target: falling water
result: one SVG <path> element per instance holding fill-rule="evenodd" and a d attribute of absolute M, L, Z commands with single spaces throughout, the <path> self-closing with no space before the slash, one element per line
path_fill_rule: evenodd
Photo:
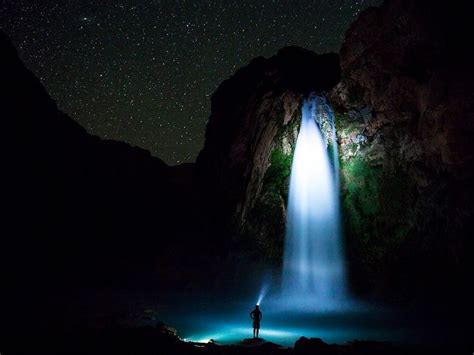
<path fill-rule="evenodd" d="M 345 271 L 340 225 L 339 186 L 339 172 L 336 137 L 333 112 L 325 97 L 312 94 L 303 104 L 301 125 L 295 149 L 291 173 L 287 215 L 287 219 L 283 274 L 282 294 L 284 298 L 301 306 L 321 309 L 334 307 L 346 298 Z"/>

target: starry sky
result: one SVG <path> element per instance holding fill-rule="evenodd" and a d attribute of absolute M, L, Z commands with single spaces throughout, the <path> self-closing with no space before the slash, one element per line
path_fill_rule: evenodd
<path fill-rule="evenodd" d="M 13 41 L 23 61 L 40 79 L 61 110 L 67 113 L 90 132 L 104 138 L 121 140 L 146 149 L 171 165 L 194 161 L 203 144 L 205 127 L 210 111 L 210 97 L 220 83 L 256 56 L 271 57 L 283 46 L 296 45 L 321 53 L 339 50 L 345 31 L 365 7 L 381 4 L 381 0 L 309 0 L 226 0 L 212 1 L 190 0 L 171 1 L 163 0 L 120 1 L 104 0 L 91 1 L 3 0 L 0 11 L 1 27 Z"/>

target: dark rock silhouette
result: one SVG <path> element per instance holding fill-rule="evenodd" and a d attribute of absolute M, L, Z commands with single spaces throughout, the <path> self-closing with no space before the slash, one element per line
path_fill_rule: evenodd
<path fill-rule="evenodd" d="M 44 346 L 41 342 L 34 344 L 27 344 L 22 348 L 32 353 L 69 353 L 73 352 L 77 354 L 158 354 L 201 354 L 230 355 L 241 354 L 256 355 L 260 354 L 265 355 L 303 355 L 307 354 L 338 355 L 376 355 L 380 354 L 397 355 L 433 354 L 438 355 L 449 353 L 454 355 L 467 353 L 466 349 L 454 346 L 448 347 L 437 347 L 403 346 L 386 342 L 364 341 L 353 341 L 343 345 L 333 344 L 328 344 L 317 338 L 307 338 L 303 337 L 297 340 L 293 348 L 286 348 L 270 342 L 258 342 L 254 340 L 238 345 L 220 345 L 213 341 L 202 343 L 185 342 L 174 335 L 163 331 L 157 327 L 146 326 L 134 328 L 111 327 L 98 331 L 84 329 L 75 333 L 50 345 Z"/>
<path fill-rule="evenodd" d="M 41 332 L 50 326 L 60 328 L 71 320 L 61 318 L 71 299 L 82 297 L 83 290 L 152 280 L 155 287 L 185 284 L 179 272 L 198 272 L 199 267 L 193 264 L 193 243 L 197 243 L 199 238 L 185 241 L 191 249 L 182 248 L 183 236 L 192 223 L 188 209 L 190 203 L 183 203 L 183 199 L 189 199 L 192 188 L 193 165 L 170 167 L 144 150 L 121 142 L 105 140 L 89 134 L 73 120 L 59 110 L 37 78 L 23 65 L 10 41 L 0 32 L 1 121 L 2 127 L 2 203 L 3 207 L 1 259 L 2 273 L 2 322 L 8 323 L 8 331 L 24 327 L 25 319 L 31 319 L 37 326 L 30 331 Z M 160 268 L 165 260 L 168 268 Z"/>
<path fill-rule="evenodd" d="M 334 352 L 333 347 L 323 341 L 319 338 L 310 338 L 302 337 L 295 342 L 294 350 L 296 354 L 322 354 L 320 355 L 333 354 Z"/>

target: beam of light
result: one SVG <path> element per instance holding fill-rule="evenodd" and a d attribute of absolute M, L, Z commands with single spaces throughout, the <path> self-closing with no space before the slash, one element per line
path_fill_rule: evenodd
<path fill-rule="evenodd" d="M 258 305 L 260 306 L 262 302 L 265 297 L 267 292 L 268 286 L 267 284 L 264 284 L 262 287 L 258 297 L 256 305 Z"/>
<path fill-rule="evenodd" d="M 345 299 L 345 270 L 340 229 L 338 165 L 337 149 L 335 137 L 334 116 L 332 110 L 324 97 L 312 95 L 303 102 L 301 125 L 295 148 L 291 173 L 288 203 L 282 286 L 283 300 L 289 300 L 315 308 L 324 308 L 338 300 Z M 327 149 L 330 141 L 332 149 Z"/>

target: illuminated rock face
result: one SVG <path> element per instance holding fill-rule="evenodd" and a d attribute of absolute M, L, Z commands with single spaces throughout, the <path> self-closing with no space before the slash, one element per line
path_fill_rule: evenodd
<path fill-rule="evenodd" d="M 302 119 L 294 153 L 290 181 L 286 229 L 282 289 L 284 297 L 291 298 L 293 303 L 297 298 L 299 305 L 303 302 L 316 308 L 328 307 L 336 300 L 344 299 L 346 291 L 345 269 L 340 228 L 338 169 L 337 156 L 329 157 L 338 151 L 326 143 L 329 141 L 335 142 L 334 117 L 324 98 L 312 95 L 304 100 L 302 108 Z"/>

